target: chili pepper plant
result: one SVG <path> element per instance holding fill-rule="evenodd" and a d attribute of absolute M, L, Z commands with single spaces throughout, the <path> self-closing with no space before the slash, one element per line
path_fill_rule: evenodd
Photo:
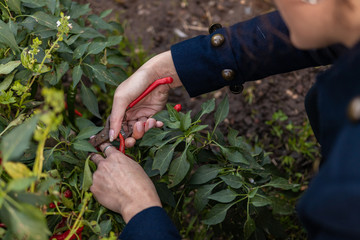
<path fill-rule="evenodd" d="M 109 106 L 104 107 L 103 101 L 98 102 L 97 96 L 111 96 L 113 89 L 127 77 L 126 72 L 127 62 L 118 45 L 123 41 L 123 29 L 119 23 L 103 20 L 112 11 L 106 11 L 98 15 L 92 13 L 89 4 L 79 4 L 70 0 L 0 0 L 1 19 L 0 24 L 0 138 L 1 163 L 0 168 L 0 239 L 116 239 L 124 227 L 124 222 L 120 215 L 101 206 L 93 197 L 89 189 L 92 184 L 92 173 L 97 168 L 89 159 L 88 154 L 97 151 L 88 141 L 91 136 L 101 131 Z M 204 103 L 200 112 L 195 114 L 181 112 L 181 106 L 167 105 L 167 109 L 155 116 L 166 124 L 163 128 L 150 130 L 134 148 L 127 150 L 127 154 L 142 165 L 154 182 L 165 208 L 172 217 L 185 237 L 182 224 L 186 224 L 186 216 L 181 215 L 185 197 L 194 195 L 193 206 L 205 224 L 215 231 L 237 224 L 237 231 L 230 234 L 246 239 L 269 236 L 284 237 L 284 233 L 273 229 L 276 214 L 293 214 L 292 204 L 297 195 L 298 186 L 281 177 L 262 150 L 251 146 L 231 128 L 226 136 L 217 127 L 226 118 L 229 107 L 226 97 L 215 110 L 215 101 L 211 100 Z M 202 118 L 215 111 L 214 126 L 202 125 Z"/>

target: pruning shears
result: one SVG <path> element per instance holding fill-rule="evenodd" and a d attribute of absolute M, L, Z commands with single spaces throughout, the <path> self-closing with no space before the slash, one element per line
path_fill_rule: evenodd
<path fill-rule="evenodd" d="M 160 85 L 169 84 L 173 82 L 173 79 L 170 77 L 164 77 L 166 78 L 162 78 L 155 81 L 141 94 L 135 100 L 129 104 L 126 110 L 128 110 L 133 107 L 139 102 L 156 88 Z M 110 120 L 110 116 L 109 116 L 106 121 L 105 125 L 102 131 L 97 134 L 89 140 L 90 143 L 96 148 L 97 148 L 102 144 L 109 141 Z M 123 125 L 119 134 L 119 143 L 120 141 L 119 150 L 123 153 L 125 153 L 125 139 L 132 134 L 132 129 L 129 129 L 128 133 L 126 133 L 123 127 Z M 124 120 L 125 121 L 126 119 L 126 114 Z"/>

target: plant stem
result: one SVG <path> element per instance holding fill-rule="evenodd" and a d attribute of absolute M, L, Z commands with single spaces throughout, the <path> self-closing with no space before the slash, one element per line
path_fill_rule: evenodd
<path fill-rule="evenodd" d="M 37 176 L 38 181 L 39 180 L 41 176 L 43 165 L 44 160 L 44 156 L 43 154 L 46 140 L 51 128 L 51 127 L 49 124 L 45 129 L 43 135 L 42 133 L 42 138 L 39 142 L 38 147 L 36 152 L 36 156 L 34 164 L 33 171 L 34 175 Z M 32 183 L 31 188 L 31 192 L 34 192 L 35 190 L 35 183 Z"/>
<path fill-rule="evenodd" d="M 80 220 L 85 212 L 87 204 L 91 198 L 92 196 L 92 194 L 90 193 L 86 193 L 85 196 L 83 203 L 83 205 L 79 214 L 70 232 L 65 239 L 66 240 L 70 240 L 71 238 L 76 232 L 79 229 L 80 225 Z"/>

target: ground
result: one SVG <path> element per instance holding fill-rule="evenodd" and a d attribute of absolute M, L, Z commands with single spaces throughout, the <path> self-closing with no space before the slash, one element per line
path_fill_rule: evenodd
<path fill-rule="evenodd" d="M 274 9 L 269 0 L 220 0 L 216 1 L 200 0 L 105 0 L 100 1 L 96 0 L 85 1 L 81 0 L 82 3 L 89 3 L 96 14 L 108 9 L 114 9 L 109 18 L 125 23 L 125 35 L 135 41 L 140 41 L 149 54 L 156 54 L 168 50 L 172 44 L 202 34 L 208 34 L 208 25 L 219 22 L 224 26 L 228 26 Z M 198 110 L 200 106 L 207 98 L 214 97 L 220 100 L 225 94 L 229 94 L 230 110 L 224 129 L 228 126 L 238 130 L 249 139 L 254 142 L 258 139 L 266 150 L 275 152 L 271 155 L 274 163 L 279 162 L 279 157 L 290 153 L 285 147 L 275 150 L 271 147 L 280 141 L 271 135 L 271 129 L 265 122 L 271 119 L 274 112 L 282 110 L 295 125 L 302 125 L 306 119 L 306 114 L 304 108 L 304 96 L 315 80 L 315 76 L 319 69 L 306 69 L 300 71 L 278 75 L 254 82 L 246 83 L 244 93 L 237 95 L 232 94 L 227 88 L 191 99 L 184 89 L 176 89 L 171 93 L 169 101 L 175 103 L 181 103 L 185 110 Z M 305 161 L 304 157 L 297 155 L 297 161 Z"/>

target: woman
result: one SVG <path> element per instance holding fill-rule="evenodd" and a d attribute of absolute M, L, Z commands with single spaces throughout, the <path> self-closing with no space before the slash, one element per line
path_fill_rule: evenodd
<path fill-rule="evenodd" d="M 116 136 L 120 129 L 127 105 L 155 80 L 162 77 L 171 76 L 175 82 L 168 86 L 161 86 L 135 108 L 127 112 L 127 123 L 134 126 L 134 136 L 125 140 L 129 148 L 151 127 L 161 126 L 160 122 L 148 118 L 163 108 L 166 102 L 169 89 L 183 85 L 191 97 L 229 85 L 233 92 L 241 91 L 243 82 L 259 79 L 274 74 L 286 72 L 307 67 L 334 63 L 333 67 L 317 77 L 317 81 L 309 92 L 306 99 L 306 109 L 315 134 L 322 147 L 322 167 L 298 205 L 299 215 L 309 233 L 309 239 L 360 239 L 360 180 L 359 176 L 360 162 L 360 121 L 360 80 L 360 0 L 274 0 L 279 11 L 255 18 L 249 21 L 237 24 L 227 29 L 221 27 L 208 36 L 201 36 L 173 45 L 170 51 L 160 54 L 149 61 L 117 88 L 111 116 L 111 137 Z M 153 185 L 140 166 L 107 144 L 100 147 L 106 151 L 107 158 L 103 159 L 100 155 L 93 155 L 92 160 L 98 164 L 98 169 L 94 174 L 94 184 L 91 189 L 98 201 L 108 208 L 120 213 L 128 224 L 120 238 L 125 239 L 176 239 L 180 238 L 175 228 L 162 209 L 159 198 Z M 290 36 L 290 42 L 283 37 Z"/>

